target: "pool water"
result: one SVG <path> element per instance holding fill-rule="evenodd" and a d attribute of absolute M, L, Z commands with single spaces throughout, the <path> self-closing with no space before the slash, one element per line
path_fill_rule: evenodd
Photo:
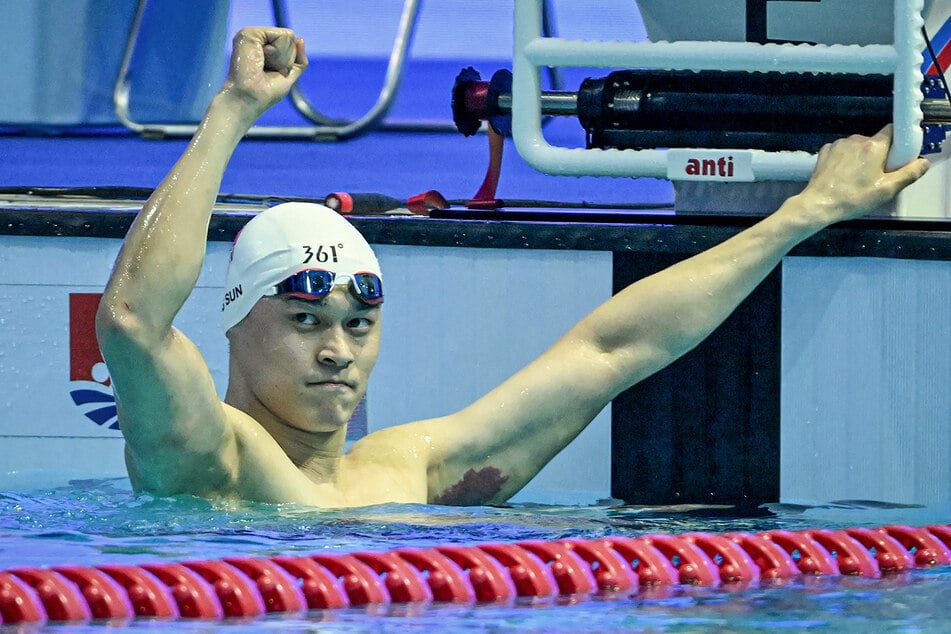
<path fill-rule="evenodd" d="M 774 529 L 872 527 L 895 523 L 918 525 L 949 522 L 951 508 L 891 508 L 859 502 L 796 507 L 776 506 L 761 518 L 737 518 L 707 509 L 684 511 L 638 509 L 611 505 L 566 507 L 534 506 L 460 508 L 396 504 L 344 510 L 318 510 L 300 506 L 208 501 L 187 496 L 164 498 L 132 494 L 126 479 L 75 480 L 65 485 L 0 492 L 0 569 L 60 565 L 135 564 L 244 556 L 297 555 L 528 540 L 589 539 L 615 535 L 636 536 L 652 533 L 759 531 Z M 128 626 L 135 629 L 163 627 L 175 632 L 246 631 L 304 632 L 308 631 L 387 632 L 421 631 L 458 632 L 525 631 L 529 632 L 634 631 L 660 632 L 873 631 L 941 632 L 951 630 L 951 570 L 944 566 L 873 579 L 846 577 L 803 577 L 745 588 L 668 587 L 629 596 L 521 600 L 500 605 L 397 604 L 219 622 L 134 620 Z M 0 626 L 0 631 L 58 632 L 115 631 L 114 625 L 96 622 L 84 625 Z"/>

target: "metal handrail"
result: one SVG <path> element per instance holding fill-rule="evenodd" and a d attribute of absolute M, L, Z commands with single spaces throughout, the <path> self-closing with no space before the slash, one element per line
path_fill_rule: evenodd
<path fill-rule="evenodd" d="M 161 123 L 141 123 L 132 118 L 129 108 L 131 87 L 129 81 L 129 76 L 132 59 L 141 29 L 142 21 L 149 0 L 139 0 L 136 7 L 113 92 L 114 111 L 121 124 L 133 132 L 148 137 L 188 137 L 193 135 L 198 128 L 197 124 Z M 317 128 L 294 126 L 252 126 L 247 133 L 248 137 L 271 138 L 315 138 Z"/>
<path fill-rule="evenodd" d="M 398 92 L 406 59 L 418 19 L 420 7 L 420 0 L 405 0 L 403 9 L 387 68 L 385 79 L 376 102 L 364 115 L 354 120 L 335 119 L 324 115 L 311 102 L 296 83 L 289 94 L 293 107 L 316 126 L 270 126 L 256 125 L 249 129 L 247 136 L 263 138 L 298 138 L 320 140 L 346 140 L 377 130 L 412 132 L 456 132 L 453 121 L 385 121 Z M 168 137 L 191 136 L 197 129 L 197 124 L 167 123 L 142 123 L 133 119 L 129 109 L 131 88 L 129 78 L 132 59 L 139 37 L 148 0 L 138 0 L 113 92 L 114 111 L 119 121 L 128 129 L 143 136 L 156 137 Z M 271 0 L 275 26 L 290 27 L 290 21 L 284 0 Z M 542 3 L 543 20 L 542 31 L 546 36 L 552 35 L 551 11 L 547 0 Z M 550 68 L 548 72 L 551 85 L 556 88 L 561 86 L 561 78 L 557 68 Z"/>
<path fill-rule="evenodd" d="M 405 0 L 384 81 L 376 102 L 364 115 L 353 121 L 333 119 L 322 114 L 303 93 L 298 83 L 293 86 L 289 95 L 293 104 L 300 114 L 318 125 L 314 130 L 320 139 L 341 140 L 353 138 L 374 129 L 384 129 L 404 131 L 455 131 L 452 122 L 383 122 L 397 97 L 407 53 L 412 41 L 419 14 L 419 0 Z M 284 0 L 271 0 L 276 26 L 290 27 L 290 22 Z"/>
<path fill-rule="evenodd" d="M 293 86 L 289 95 L 294 106 L 302 116 L 319 125 L 317 131 L 318 137 L 339 140 L 352 138 L 373 129 L 409 132 L 457 132 L 456 125 L 451 121 L 384 121 L 397 95 L 408 50 L 411 44 L 419 14 L 419 0 L 405 0 L 397 32 L 389 60 L 384 82 L 377 101 L 365 115 L 353 121 L 334 119 L 321 113 L 304 94 L 298 83 Z M 291 27 L 285 0 L 271 0 L 276 26 Z M 553 35 L 552 11 L 548 0 L 542 0 L 542 32 L 547 38 Z M 547 70 L 550 84 L 557 90 L 562 84 L 560 69 L 550 66 Z"/>

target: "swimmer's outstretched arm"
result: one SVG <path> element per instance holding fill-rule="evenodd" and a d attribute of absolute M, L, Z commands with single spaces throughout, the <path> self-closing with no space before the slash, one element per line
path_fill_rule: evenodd
<path fill-rule="evenodd" d="M 728 317 L 794 246 L 831 224 L 864 215 L 892 199 L 902 189 L 919 178 L 929 166 L 923 158 L 887 174 L 883 168 L 892 133 L 888 127 L 872 138 L 856 137 L 841 140 L 820 150 L 815 171 L 804 192 L 790 198 L 772 215 L 721 244 L 629 286 L 589 314 L 538 359 L 471 406 L 449 417 L 420 423 L 422 437 L 430 439 L 429 486 L 431 501 L 470 504 L 503 502 L 528 482 L 551 458 L 571 441 L 614 396 L 690 351 Z"/>
<path fill-rule="evenodd" d="M 202 266 L 209 222 L 224 171 L 238 142 L 262 113 L 284 97 L 308 64 L 302 40 L 285 28 L 242 29 L 236 36 L 227 80 L 208 108 L 185 152 L 148 200 L 129 229 L 97 314 L 97 336 L 110 372 L 120 411 L 120 424 L 136 467 L 146 467 L 154 481 L 148 488 L 162 493 L 163 481 L 173 493 L 174 480 L 189 475 L 180 450 L 213 456 L 229 441 L 218 396 L 206 365 L 197 350 L 182 334 L 171 327 L 174 318 L 193 289 Z M 161 452 L 166 448 L 175 450 L 174 461 Z M 218 474 L 209 473 L 201 476 L 213 481 Z"/>

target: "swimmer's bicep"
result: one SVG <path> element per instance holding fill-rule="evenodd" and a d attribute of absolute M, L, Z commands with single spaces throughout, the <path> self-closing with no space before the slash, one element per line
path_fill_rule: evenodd
<path fill-rule="evenodd" d="M 622 390 L 627 387 L 629 372 L 626 362 L 620 362 L 612 355 L 607 355 L 591 345 L 568 340 L 560 342 L 460 413 L 470 421 L 483 421 L 485 433 L 494 435 L 502 432 L 513 435 L 537 432 L 541 434 L 561 435 L 561 429 L 551 429 L 551 425 L 572 428 L 585 425 Z"/>
<path fill-rule="evenodd" d="M 167 463 L 171 454 L 177 461 L 194 456 L 222 453 L 233 441 L 233 434 L 227 423 L 226 415 L 207 365 L 197 347 L 174 327 L 159 345 L 141 346 L 131 339 L 113 339 L 103 349 L 117 401 L 120 428 L 136 461 Z"/>
<path fill-rule="evenodd" d="M 431 481 L 437 500 L 450 497 L 479 481 L 478 490 L 488 494 L 489 480 L 499 489 L 486 497 L 487 501 L 502 501 L 518 490 L 577 435 L 610 401 L 616 383 L 616 368 L 602 359 L 578 358 L 579 350 L 574 351 L 570 362 L 562 357 L 562 351 L 553 348 L 469 406 L 452 415 L 426 422 L 426 436 L 432 438 Z"/>
<path fill-rule="evenodd" d="M 431 501 L 450 503 L 502 502 L 519 490 L 586 427 L 617 394 L 648 372 L 657 355 L 649 346 L 607 351 L 581 330 L 575 328 L 535 360 L 470 405 L 453 414 L 421 423 L 425 427 L 421 435 L 430 439 L 429 474 Z"/>

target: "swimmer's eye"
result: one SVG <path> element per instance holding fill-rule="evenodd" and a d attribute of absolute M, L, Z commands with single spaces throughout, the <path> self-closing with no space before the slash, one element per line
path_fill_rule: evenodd
<path fill-rule="evenodd" d="M 305 325 L 315 325 L 319 323 L 317 316 L 311 313 L 296 313 L 294 316 L 295 321 L 300 324 Z"/>
<path fill-rule="evenodd" d="M 347 327 L 353 330 L 367 330 L 371 327 L 374 322 L 372 320 L 362 317 L 358 317 L 352 319 L 347 322 Z"/>

